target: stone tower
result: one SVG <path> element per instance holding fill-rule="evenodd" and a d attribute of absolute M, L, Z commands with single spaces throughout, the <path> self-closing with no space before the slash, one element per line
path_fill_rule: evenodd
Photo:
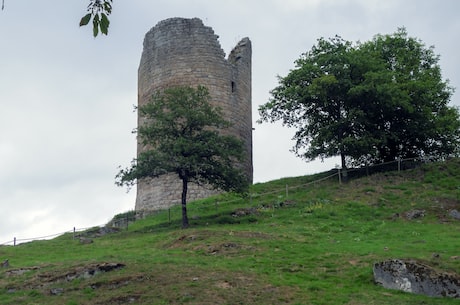
<path fill-rule="evenodd" d="M 211 103 L 221 108 L 226 119 L 234 125 L 227 132 L 244 140 L 245 149 L 247 154 L 246 163 L 241 165 L 245 170 L 251 182 L 253 177 L 252 156 L 251 70 L 251 41 L 247 38 L 242 39 L 231 52 L 227 59 L 212 28 L 205 26 L 200 19 L 171 18 L 160 22 L 145 35 L 142 55 L 138 72 L 138 105 L 141 106 L 150 101 L 152 94 L 158 90 L 174 86 L 194 86 L 202 85 L 208 88 L 211 98 Z M 167 208 L 180 202 L 182 186 L 181 182 L 175 174 L 166 174 L 157 178 L 151 179 L 141 179 L 138 183 L 137 188 L 136 211 L 147 212 Z M 217 192 L 191 183 L 188 189 L 188 200 L 204 198 Z M 145 148 L 138 142 L 138 154 Z M 138 124 L 142 124 L 142 117 L 138 117 Z"/>

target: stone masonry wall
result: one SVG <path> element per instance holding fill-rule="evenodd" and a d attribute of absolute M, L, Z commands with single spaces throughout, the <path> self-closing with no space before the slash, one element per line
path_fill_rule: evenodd
<path fill-rule="evenodd" d="M 244 142 L 247 155 L 246 163 L 237 165 L 243 167 L 251 182 L 253 173 L 252 160 L 251 66 L 251 59 L 252 53 L 250 40 L 246 38 L 242 39 L 232 51 L 227 59 L 218 41 L 218 37 L 210 27 L 204 26 L 200 19 L 171 18 L 160 22 L 145 35 L 143 51 L 138 72 L 138 105 L 141 106 L 150 101 L 152 94 L 158 90 L 174 86 L 195 86 L 202 85 L 208 88 L 212 103 L 222 109 L 225 118 L 234 124 L 227 132 L 241 138 Z M 153 179 L 143 179 L 138 182 L 136 203 L 135 210 L 140 211 L 149 211 L 163 209 L 179 203 L 181 199 L 182 183 L 175 174 L 167 174 Z M 188 200 L 204 198 L 217 191 L 191 184 L 188 189 Z M 146 149 L 138 141 L 138 153 Z M 142 124 L 143 118 L 138 116 L 138 125 Z"/>

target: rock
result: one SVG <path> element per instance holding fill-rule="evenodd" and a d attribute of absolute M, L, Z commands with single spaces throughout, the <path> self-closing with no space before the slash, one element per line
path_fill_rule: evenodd
<path fill-rule="evenodd" d="M 54 295 L 58 296 L 63 294 L 64 290 L 63 288 L 53 288 L 51 289 L 50 290 L 50 294 L 53 295 Z"/>
<path fill-rule="evenodd" d="M 460 220 L 460 212 L 458 210 L 454 209 L 449 212 L 449 216 L 457 220 Z"/>
<path fill-rule="evenodd" d="M 242 217 L 250 215 L 257 215 L 258 213 L 257 209 L 253 208 L 242 208 L 235 210 L 232 214 L 233 217 Z"/>
<path fill-rule="evenodd" d="M 428 266 L 414 261 L 406 261 L 394 259 L 374 264 L 373 270 L 375 282 L 386 288 L 399 290 L 412 293 L 421 294 L 438 297 L 445 297 L 460 298 L 460 276 L 456 274 L 451 274 L 439 272 Z"/>
<path fill-rule="evenodd" d="M 11 269 L 5 272 L 8 276 L 19 276 L 24 274 L 29 271 L 38 270 L 41 268 L 39 267 L 29 267 L 27 268 Z"/>
<path fill-rule="evenodd" d="M 104 236 L 108 234 L 112 234 L 120 232 L 120 228 L 114 227 L 101 227 L 99 230 L 99 235 L 96 235 L 97 237 Z"/>
<path fill-rule="evenodd" d="M 283 207 L 291 207 L 296 205 L 297 204 L 293 201 L 291 200 L 287 200 L 285 201 L 280 203 L 280 206 Z"/>
<path fill-rule="evenodd" d="M 77 235 L 81 238 L 96 238 L 104 236 L 108 234 L 111 234 L 120 232 L 120 229 L 115 227 L 110 227 L 104 226 L 106 227 L 95 227 L 82 232 Z"/>
<path fill-rule="evenodd" d="M 405 217 L 409 220 L 412 220 L 417 218 L 421 218 L 425 216 L 425 211 L 423 210 L 412 210 L 405 213 Z"/>
<path fill-rule="evenodd" d="M 103 272 L 108 272 L 120 269 L 121 268 L 125 267 L 125 264 L 121 263 L 102 263 L 97 266 L 97 269 Z"/>
<path fill-rule="evenodd" d="M 80 240 L 79 238 L 81 244 L 89 244 L 93 243 L 93 240 L 89 238 L 81 237 L 80 236 Z"/>

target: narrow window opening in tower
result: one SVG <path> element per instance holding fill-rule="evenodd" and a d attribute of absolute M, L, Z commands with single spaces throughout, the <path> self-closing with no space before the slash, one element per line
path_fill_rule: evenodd
<path fill-rule="evenodd" d="M 231 92 L 234 93 L 236 89 L 236 86 L 234 81 L 232 81 L 231 84 Z"/>

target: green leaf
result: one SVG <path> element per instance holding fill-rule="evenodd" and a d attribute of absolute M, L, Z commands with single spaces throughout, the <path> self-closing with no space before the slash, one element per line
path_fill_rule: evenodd
<path fill-rule="evenodd" d="M 95 15 L 93 21 L 93 36 L 96 37 L 97 37 L 97 36 L 99 32 L 99 26 L 100 22 L 99 19 L 99 15 Z"/>
<path fill-rule="evenodd" d="M 101 17 L 100 26 L 101 32 L 106 35 L 107 35 L 110 22 L 106 14 L 102 13 L 101 12 Z"/>
<path fill-rule="evenodd" d="M 111 14 L 112 8 L 112 6 L 110 2 L 109 1 L 105 1 L 103 5 L 104 9 L 107 13 L 107 14 Z"/>
<path fill-rule="evenodd" d="M 82 18 L 79 25 L 82 26 L 84 26 L 88 24 L 91 19 L 91 15 L 92 17 L 91 13 L 89 13 L 83 17 Z"/>

